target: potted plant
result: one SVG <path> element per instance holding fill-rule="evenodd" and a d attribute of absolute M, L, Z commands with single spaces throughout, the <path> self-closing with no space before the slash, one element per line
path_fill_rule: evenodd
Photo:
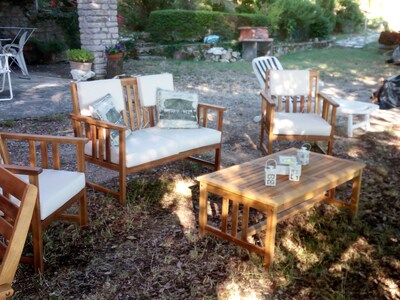
<path fill-rule="evenodd" d="M 92 52 L 85 49 L 70 49 L 68 50 L 67 51 L 67 58 L 70 62 L 71 70 L 77 69 L 78 70 L 86 71 L 87 72 L 91 70 L 92 64 L 94 60 L 94 56 Z"/>
<path fill-rule="evenodd" d="M 119 59 L 123 58 L 125 51 L 126 50 L 124 44 L 123 44 L 119 42 L 118 43 L 110 45 L 105 47 L 105 52 L 107 59 Z"/>
<path fill-rule="evenodd" d="M 123 59 L 125 51 L 126 50 L 124 44 L 123 44 L 119 42 L 118 43 L 110 45 L 105 47 L 105 54 L 107 58 L 107 74 L 106 78 L 112 78 L 123 73 Z"/>

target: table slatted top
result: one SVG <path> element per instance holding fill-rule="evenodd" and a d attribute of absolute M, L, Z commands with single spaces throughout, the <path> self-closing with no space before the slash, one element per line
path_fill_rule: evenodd
<path fill-rule="evenodd" d="M 310 155 L 310 163 L 302 168 L 300 181 L 290 181 L 287 175 L 277 175 L 277 182 L 276 186 L 265 186 L 265 174 L 264 170 L 266 161 L 271 158 L 278 160 L 278 155 L 296 155 L 296 149 L 292 148 L 280 152 L 238 165 L 237 165 L 208 174 L 197 177 L 197 180 L 201 183 L 206 184 L 227 192 L 242 196 L 248 201 L 255 201 L 275 207 L 279 212 L 301 202 L 312 198 L 353 178 L 365 167 L 364 163 L 347 160 L 339 158 L 311 152 Z"/>

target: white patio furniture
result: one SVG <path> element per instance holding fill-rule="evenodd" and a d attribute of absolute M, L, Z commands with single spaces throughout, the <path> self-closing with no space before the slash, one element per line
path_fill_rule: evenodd
<path fill-rule="evenodd" d="M 13 97 L 12 85 L 11 80 L 9 64 L 8 59 L 10 55 L 8 54 L 0 54 L 0 78 L 1 82 L 0 93 L 0 101 L 4 101 L 11 100 Z M 6 86 L 6 82 L 8 86 L 8 92 L 7 94 Z M 3 93 L 9 95 L 3 95 Z"/>
<path fill-rule="evenodd" d="M 29 75 L 24 56 L 23 52 L 24 46 L 29 39 L 32 35 L 36 28 L 26 27 L 0 27 L 0 31 L 3 36 L 9 37 L 10 42 L 6 45 L 4 41 L 1 51 L 3 53 L 10 53 L 11 57 L 10 68 L 14 62 L 21 70 L 22 74 L 24 78 L 29 78 Z"/>
<path fill-rule="evenodd" d="M 380 109 L 378 105 L 371 103 L 356 101 L 352 101 L 344 99 L 339 99 L 335 98 L 334 100 L 340 105 L 337 110 L 338 115 L 343 115 L 341 116 L 347 117 L 347 137 L 353 137 L 353 131 L 358 128 L 364 127 L 365 130 L 369 130 L 370 124 L 370 115 L 374 110 Z M 354 115 L 359 116 L 362 120 L 353 119 Z"/>

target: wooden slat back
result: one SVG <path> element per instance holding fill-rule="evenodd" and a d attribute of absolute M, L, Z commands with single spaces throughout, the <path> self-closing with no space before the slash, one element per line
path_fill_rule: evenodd
<path fill-rule="evenodd" d="M 3 237 L 2 249 L 1 253 L 2 257 L 2 262 L 0 268 L 0 285 L 7 284 L 11 285 L 17 269 L 30 225 L 37 196 L 37 188 L 21 180 L 10 172 L 0 166 L 0 187 L 2 190 L 2 194 L 0 197 L 0 210 L 4 213 L 0 218 L 0 232 Z M 20 206 L 16 207 L 14 203 L 9 199 L 11 194 L 20 201 Z"/>
<path fill-rule="evenodd" d="M 1 132 L 0 135 L 0 155 L 4 164 L 27 165 L 34 167 L 40 167 L 44 169 L 51 169 L 59 170 L 61 167 L 61 158 L 60 145 L 67 143 L 75 144 L 76 149 L 77 167 L 77 171 L 85 171 L 85 166 L 82 158 L 83 156 L 83 149 L 85 142 L 84 140 L 76 140 L 66 137 L 57 137 L 58 139 L 52 137 L 46 136 L 23 134 L 16 134 Z M 29 154 L 26 161 L 13 161 L 12 153 L 9 150 L 12 143 L 14 147 L 18 147 L 19 151 L 21 151 L 25 148 L 27 148 Z"/>
<path fill-rule="evenodd" d="M 125 122 L 132 131 L 151 126 L 155 126 L 157 119 L 157 112 L 156 107 L 142 107 L 139 99 L 137 79 L 136 77 L 120 78 L 125 102 L 125 109 L 122 113 Z M 74 114 L 81 116 L 77 88 L 76 83 L 72 82 L 70 86 Z M 82 136 L 85 131 L 88 138 L 92 139 L 90 125 L 85 128 L 78 127 L 75 129 L 77 136 Z"/>
<path fill-rule="evenodd" d="M 305 95 L 294 96 L 290 95 L 270 95 L 270 89 L 270 85 L 269 80 L 270 70 L 266 70 L 266 75 L 265 94 L 271 96 L 276 105 L 275 112 L 284 112 L 307 113 L 321 113 L 320 104 L 320 99 L 318 99 L 319 73 L 319 70 L 309 70 L 309 94 L 305 96 Z"/>

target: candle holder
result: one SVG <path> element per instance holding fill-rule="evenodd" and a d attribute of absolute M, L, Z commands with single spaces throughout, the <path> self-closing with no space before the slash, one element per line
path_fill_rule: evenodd
<path fill-rule="evenodd" d="M 277 164 L 276 160 L 272 159 L 268 159 L 265 166 L 265 185 L 268 186 L 276 186 L 277 170 Z"/>
<path fill-rule="evenodd" d="M 297 150 L 297 162 L 301 165 L 305 165 L 309 164 L 309 159 L 310 155 L 311 145 L 307 143 L 302 145 L 301 149 Z"/>

